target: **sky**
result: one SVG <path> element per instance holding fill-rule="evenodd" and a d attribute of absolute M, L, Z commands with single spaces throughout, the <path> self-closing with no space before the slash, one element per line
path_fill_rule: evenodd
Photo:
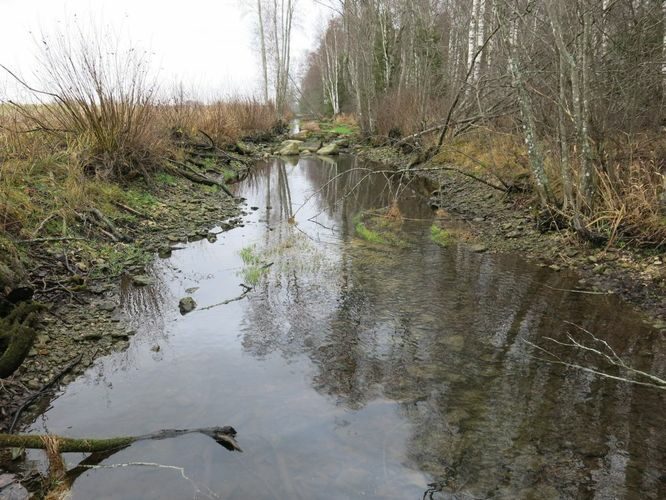
<path fill-rule="evenodd" d="M 183 82 L 185 88 L 197 97 L 222 96 L 232 94 L 259 94 L 260 62 L 256 48 L 253 8 L 254 0 L 0 0 L 0 62 L 28 79 L 35 75 L 37 46 L 35 40 L 42 33 L 52 33 L 79 23 L 85 26 L 101 25 L 113 32 L 121 33 L 135 45 L 155 55 L 151 59 L 158 74 L 161 89 L 172 88 L 176 82 Z M 297 20 L 292 43 L 294 59 L 301 62 L 308 50 L 314 45 L 318 32 L 329 13 L 313 0 L 297 0 Z M 11 78 L 0 73 L 0 97 L 17 92 Z"/>

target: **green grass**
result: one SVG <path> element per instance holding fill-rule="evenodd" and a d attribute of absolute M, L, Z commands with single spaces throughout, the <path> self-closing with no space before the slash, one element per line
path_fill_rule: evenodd
<path fill-rule="evenodd" d="M 226 169 L 223 169 L 223 179 L 225 184 L 227 184 L 232 181 L 235 181 L 238 177 L 237 173 L 233 170 L 224 168 Z"/>
<path fill-rule="evenodd" d="M 172 175 L 165 172 L 157 172 L 155 175 L 155 181 L 159 184 L 171 186 L 177 186 L 177 178 Z"/>
<path fill-rule="evenodd" d="M 435 225 L 432 225 L 430 229 L 430 237 L 433 242 L 440 246 L 445 247 L 449 246 L 452 242 L 453 238 L 450 232 Z"/>
<path fill-rule="evenodd" d="M 124 197 L 127 203 L 130 207 L 139 208 L 148 208 L 153 206 L 158 203 L 158 199 L 152 194 L 145 191 L 138 190 L 134 189 L 130 189 L 124 192 Z"/>
<path fill-rule="evenodd" d="M 114 244 L 104 243 L 91 247 L 89 250 L 90 255 L 95 257 L 96 263 L 91 270 L 91 274 L 95 278 L 114 276 L 120 276 L 128 267 L 139 266 L 144 266 L 150 263 L 153 257 L 150 253 L 132 244 Z"/>
<path fill-rule="evenodd" d="M 401 248 L 409 247 L 409 243 L 400 237 L 398 233 L 399 229 L 390 221 L 384 217 L 378 216 L 371 217 L 364 222 L 363 219 L 363 213 L 358 213 L 352 220 L 356 235 L 362 239 L 370 243 L 382 245 L 388 245 Z"/>
<path fill-rule="evenodd" d="M 334 133 L 340 135 L 349 135 L 357 132 L 356 128 L 352 126 L 346 124 L 340 123 L 336 123 L 322 122 L 318 125 L 320 125 L 321 130 Z"/>
<path fill-rule="evenodd" d="M 368 228 L 364 223 L 359 221 L 360 222 L 356 222 L 355 227 L 356 234 L 361 238 L 371 243 L 378 244 L 388 244 L 389 242 L 379 233 Z"/>
<path fill-rule="evenodd" d="M 244 263 L 244 267 L 240 273 L 244 281 L 244 283 L 250 286 L 256 286 L 259 282 L 264 274 L 266 274 L 268 270 L 268 266 L 263 261 L 260 256 L 256 251 L 256 247 L 253 245 L 245 247 L 240 250 L 239 254 Z"/>

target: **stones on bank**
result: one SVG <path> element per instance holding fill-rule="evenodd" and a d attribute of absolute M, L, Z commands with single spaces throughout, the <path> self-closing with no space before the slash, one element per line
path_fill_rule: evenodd
<path fill-rule="evenodd" d="M 322 146 L 322 141 L 317 139 L 313 139 L 306 141 L 292 139 L 282 141 L 275 153 L 279 156 L 297 156 L 302 153 L 315 153 L 322 156 L 332 156 L 340 154 L 341 148 L 337 142 L 332 142 Z"/>

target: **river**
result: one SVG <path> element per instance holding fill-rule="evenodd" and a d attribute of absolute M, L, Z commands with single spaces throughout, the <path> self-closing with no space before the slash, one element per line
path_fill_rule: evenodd
<path fill-rule="evenodd" d="M 72 489 L 73 499 L 374 499 L 463 498 L 666 498 L 666 423 L 663 391 L 602 378 L 591 373 L 544 361 L 528 342 L 554 349 L 564 361 L 595 367 L 595 358 L 546 340 L 546 336 L 564 341 L 575 323 L 603 338 L 628 362 L 642 369 L 664 373 L 664 340 L 640 315 L 613 297 L 576 293 L 577 276 L 538 267 L 518 256 L 473 252 L 463 243 L 442 248 L 429 239 L 433 214 L 417 191 L 404 191 L 400 200 L 405 246 L 375 245 L 355 236 L 353 218 L 360 211 L 388 206 L 395 186 L 377 176 L 364 180 L 357 159 L 343 155 L 337 159 L 272 160 L 258 165 L 253 175 L 235 188 L 246 201 L 245 225 L 220 234 L 216 242 L 195 241 L 152 265 L 156 285 L 137 289 L 128 284 L 122 290 L 122 306 L 136 332 L 127 351 L 103 358 L 58 394 L 47 411 L 30 426 L 30 431 L 87 437 L 142 434 L 162 429 L 233 425 L 244 453 L 229 452 L 204 435 L 192 434 L 172 439 L 137 442 L 79 476 Z M 178 300 L 190 294 L 199 307 L 183 317 L 178 311 Z M 257 283 L 245 298 L 207 309 L 203 308 L 240 296 L 249 280 Z M 69 453 L 65 459 L 74 466 L 83 456 Z"/>

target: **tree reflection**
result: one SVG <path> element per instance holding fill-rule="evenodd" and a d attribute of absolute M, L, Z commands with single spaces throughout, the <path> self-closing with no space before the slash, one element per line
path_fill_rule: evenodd
<path fill-rule="evenodd" d="M 288 358 L 306 355 L 316 369 L 311 385 L 346 408 L 358 409 L 377 398 L 390 398 L 411 426 L 407 457 L 411 465 L 432 475 L 444 491 L 466 491 L 474 495 L 506 497 L 574 497 L 637 496 L 656 499 L 665 491 L 659 468 L 665 454 L 663 396 L 648 389 L 627 386 L 535 360 L 523 338 L 537 343 L 543 335 L 562 337 L 565 321 L 573 321 L 604 336 L 618 352 L 657 372 L 661 361 L 650 354 L 650 346 L 659 341 L 652 329 L 634 330 L 639 321 L 616 301 L 554 290 L 573 288 L 572 279 L 528 264 L 517 257 L 473 254 L 461 246 L 443 250 L 427 242 L 428 224 L 415 224 L 410 229 L 424 243 L 399 250 L 375 247 L 350 240 L 351 218 L 361 209 L 388 205 L 390 190 L 373 179 L 363 183 L 351 160 L 328 164 L 312 159 L 288 168 L 280 162 L 259 172 L 253 181 L 276 208 L 267 219 L 264 247 L 288 249 L 271 254 L 273 270 L 248 304 L 242 346 L 257 357 L 277 352 Z M 295 214 L 292 196 L 299 201 L 317 193 L 302 218 L 323 214 L 346 241 L 335 245 L 317 245 L 297 225 L 284 223 Z M 417 219 L 426 215 L 415 206 L 403 201 L 402 211 Z M 357 192 L 349 196 L 349 187 L 359 184 Z M 347 169 L 350 175 L 336 177 Z"/>

